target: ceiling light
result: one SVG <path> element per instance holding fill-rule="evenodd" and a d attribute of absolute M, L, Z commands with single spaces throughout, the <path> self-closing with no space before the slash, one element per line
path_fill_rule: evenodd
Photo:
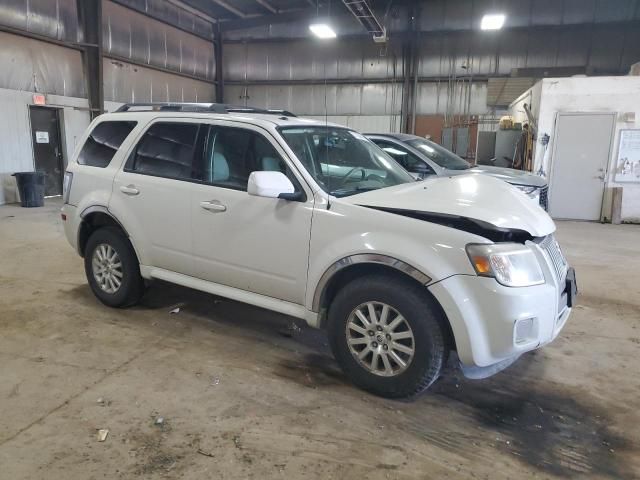
<path fill-rule="evenodd" d="M 498 30 L 502 28 L 504 24 L 506 16 L 503 14 L 487 14 L 482 17 L 481 23 L 481 30 Z"/>
<path fill-rule="evenodd" d="M 323 39 L 336 38 L 336 33 L 329 25 L 321 23 L 316 24 L 311 24 L 309 27 L 310 31 L 316 36 Z"/>

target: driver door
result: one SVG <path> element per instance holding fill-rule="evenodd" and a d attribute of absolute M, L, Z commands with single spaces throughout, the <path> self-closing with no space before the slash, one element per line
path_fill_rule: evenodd
<path fill-rule="evenodd" d="M 230 122 L 210 125 L 199 174 L 202 183 L 193 185 L 191 212 L 192 222 L 194 273 L 198 278 L 299 304 L 304 304 L 312 216 L 314 201 L 311 191 L 286 159 L 284 152 L 270 134 L 261 128 Z M 247 182 L 251 171 L 280 171 L 289 177 L 297 188 L 305 193 L 303 201 L 297 201 L 251 196 L 247 193 Z"/>

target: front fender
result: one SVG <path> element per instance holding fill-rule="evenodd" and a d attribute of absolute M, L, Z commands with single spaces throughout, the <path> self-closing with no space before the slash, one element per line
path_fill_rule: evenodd
<path fill-rule="evenodd" d="M 476 275 L 466 254 L 465 246 L 469 243 L 488 243 L 485 238 L 448 227 L 373 209 L 350 204 L 338 200 L 333 202 L 330 209 L 319 208 L 314 211 L 310 247 L 308 285 L 305 304 L 308 309 L 318 312 L 318 300 L 324 286 L 343 264 L 357 258 L 359 262 L 372 263 L 395 263 L 399 267 L 415 271 L 415 278 L 425 284 L 430 284 L 456 274 Z"/>

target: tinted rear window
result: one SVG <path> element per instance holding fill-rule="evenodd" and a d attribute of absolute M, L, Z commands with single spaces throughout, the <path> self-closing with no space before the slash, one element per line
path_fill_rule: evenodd
<path fill-rule="evenodd" d="M 179 179 L 192 179 L 192 167 L 196 140 L 200 124 L 190 123 L 174 123 L 160 122 L 152 125 L 143 136 L 139 142 L 134 153 L 129 161 L 125 170 L 150 175 Z"/>
<path fill-rule="evenodd" d="M 137 122 L 133 121 L 106 121 L 97 125 L 92 131 L 86 141 L 79 154 L 78 159 L 79 164 L 103 168 L 107 167 L 118 149 L 126 138 L 136 126 Z"/>

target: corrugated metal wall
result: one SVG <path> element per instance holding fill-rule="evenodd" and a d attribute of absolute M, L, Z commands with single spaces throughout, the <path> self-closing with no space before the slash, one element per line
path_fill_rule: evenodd
<path fill-rule="evenodd" d="M 208 21 L 171 3 L 166 0 L 115 0 L 115 1 L 132 9 L 137 10 L 161 21 L 207 39 L 212 39 L 214 34 L 213 25 Z"/>
<path fill-rule="evenodd" d="M 180 29 L 108 0 L 103 0 L 103 45 L 105 58 L 117 58 L 104 61 L 105 99 L 117 101 L 149 100 L 192 101 L 211 101 L 214 97 L 215 60 L 213 42 L 202 37 L 210 36 L 211 30 L 203 27 L 202 20 L 183 10 L 173 19 L 179 24 Z M 0 32 L 0 66 L 0 88 L 55 94 L 72 97 L 87 97 L 80 50 L 6 33 Z M 75 43 L 82 40 L 83 36 L 78 24 L 76 0 L 2 0 L 0 4 L 0 25 L 64 42 Z M 167 2 L 154 0 L 122 0 L 146 13 L 161 18 L 177 13 L 176 6 L 163 7 Z M 159 68 L 163 71 L 133 65 L 141 64 Z M 171 75 L 172 70 L 180 75 Z"/>
<path fill-rule="evenodd" d="M 341 42 L 322 43 L 305 40 L 286 42 L 230 43 L 224 45 L 223 61 L 225 81 L 302 80 L 346 79 L 390 78 L 394 77 L 394 67 L 397 77 L 401 75 L 401 56 L 399 44 L 392 44 L 384 51 L 366 38 Z"/>
<path fill-rule="evenodd" d="M 152 70 L 105 57 L 103 63 L 104 87 L 104 101 L 123 102 L 121 103 L 134 102 L 168 101 L 189 102 L 209 102 L 215 97 L 214 84 Z"/>
<path fill-rule="evenodd" d="M 103 47 L 105 56 L 113 56 L 193 76 L 200 79 L 212 81 L 215 77 L 214 47 L 212 42 L 178 29 L 108 0 L 103 0 Z"/>
<path fill-rule="evenodd" d="M 21 36 L 0 32 L 0 88 L 38 92 L 74 97 L 85 97 L 85 85 L 82 70 L 82 62 L 80 52 L 37 40 L 29 39 Z"/>
<path fill-rule="evenodd" d="M 76 5 L 76 0 L 1 0 L 0 5 L 0 24 L 63 41 L 78 41 L 78 21 Z"/>
<path fill-rule="evenodd" d="M 326 112 L 330 115 L 351 115 L 368 114 L 375 115 L 400 114 L 400 84 L 333 85 L 315 85 L 279 85 L 229 86 L 225 87 L 225 101 L 232 104 L 249 105 L 259 105 L 268 108 L 281 108 L 305 115 L 315 115 L 324 114 L 326 105 Z"/>
<path fill-rule="evenodd" d="M 635 0 L 431 0 L 421 5 L 418 75 L 421 77 L 416 105 L 418 115 L 445 114 L 485 114 L 494 108 L 487 105 L 487 78 L 511 75 L 515 69 L 575 67 L 594 74 L 625 74 L 631 64 L 640 60 L 640 11 Z M 306 21 L 268 25 L 225 33 L 224 58 L 225 100 L 262 106 L 286 108 L 309 115 L 324 114 L 324 81 L 328 82 L 327 95 L 327 114 L 332 115 L 396 115 L 402 94 L 402 84 L 395 84 L 393 101 L 389 101 L 390 91 L 389 83 L 402 76 L 401 46 L 403 39 L 398 33 L 407 29 L 408 8 L 401 6 L 392 8 L 385 22 L 391 33 L 389 46 L 385 49 L 374 44 L 370 38 L 352 36 L 362 32 L 362 27 L 349 16 L 335 16 L 331 22 L 340 35 L 336 41 L 323 43 L 310 38 Z M 480 19 L 488 11 L 503 11 L 507 17 L 505 28 L 499 32 L 484 32 L 479 30 Z"/>

